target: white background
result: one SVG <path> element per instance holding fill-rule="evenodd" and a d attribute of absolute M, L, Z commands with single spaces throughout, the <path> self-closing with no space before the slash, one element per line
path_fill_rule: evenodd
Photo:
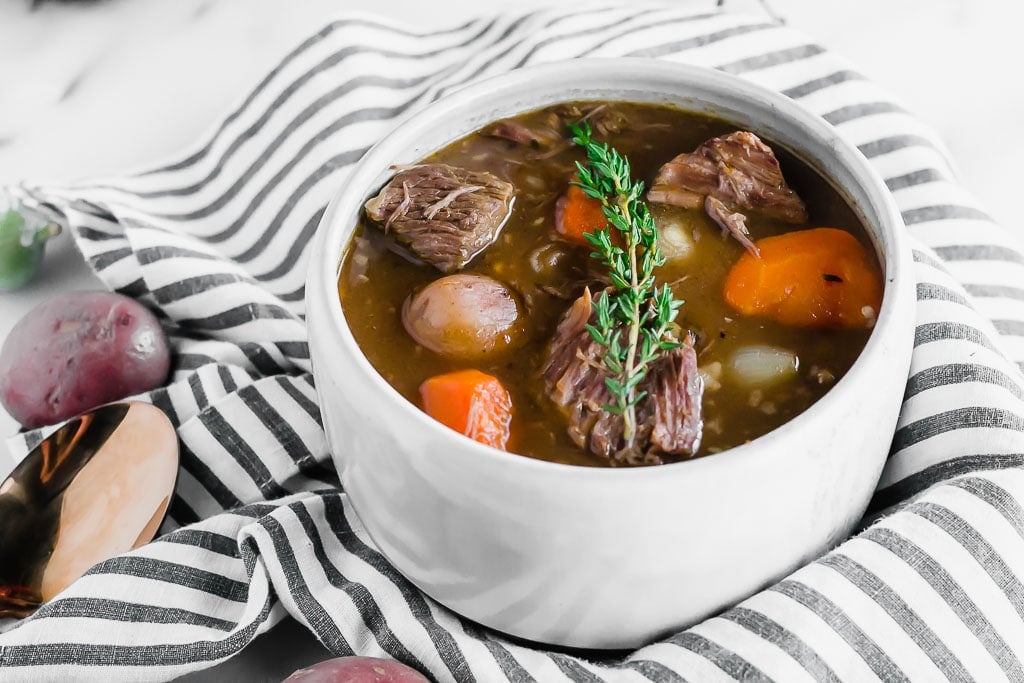
<path fill-rule="evenodd" d="M 24 179 L 59 182 L 97 174 L 107 175 L 168 157 L 196 140 L 288 50 L 342 9 L 371 11 L 421 27 L 451 25 L 467 14 L 508 7 L 517 9 L 560 4 L 550 0 L 520 0 L 488 3 L 470 0 L 303 0 L 131 0 L 46 4 L 30 12 L 30 0 L 6 0 L 0 4 L 0 185 Z M 899 101 L 938 131 L 957 161 L 962 179 L 992 216 L 1010 227 L 1022 227 L 1019 212 L 1024 154 L 1024 36 L 1024 3 L 1012 0 L 770 0 L 771 11 L 851 61 L 856 69 L 888 88 Z M 209 680 L 277 680 L 296 667 L 323 657 L 322 650 L 296 627 L 285 625 L 263 639 L 269 641 L 209 674 Z M 68 288 L 100 288 L 66 238 L 51 247 L 42 276 L 26 289 L 14 294 L 0 293 L 0 341 L 25 311 L 54 293 Z M 761 13 L 758 0 L 728 0 L 725 8 Z M 13 433 L 18 426 L 0 409 L 0 438 Z M 9 468 L 6 454 L 0 445 L 0 476 Z M 695 5 L 713 7 L 714 0 L 692 0 Z"/>

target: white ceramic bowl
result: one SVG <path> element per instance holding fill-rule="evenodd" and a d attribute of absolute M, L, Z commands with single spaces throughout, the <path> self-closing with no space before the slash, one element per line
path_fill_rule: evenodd
<path fill-rule="evenodd" d="M 309 333 L 315 380 L 328 439 L 343 485 L 373 540 L 397 569 L 430 596 L 460 614 L 500 631 L 540 642 L 591 648 L 633 647 L 714 614 L 801 566 L 844 538 L 861 517 L 882 469 L 897 418 L 912 347 L 913 311 L 909 252 L 900 234 L 903 224 L 891 197 L 864 157 L 826 124 L 785 97 L 721 72 L 649 60 L 578 60 L 521 70 L 468 86 L 405 119 L 358 163 L 321 221 L 307 283 Z M 492 121 L 559 101 L 600 99 L 664 103 L 717 115 L 781 144 L 833 180 L 861 214 L 884 265 L 886 283 L 877 325 L 859 360 L 826 396 L 792 421 L 753 442 L 713 456 L 665 466 L 633 469 L 598 469 L 548 463 L 485 447 L 433 421 L 388 385 L 362 355 L 346 323 L 336 290 L 339 268 L 364 201 L 390 177 L 392 164 L 409 164 Z"/>

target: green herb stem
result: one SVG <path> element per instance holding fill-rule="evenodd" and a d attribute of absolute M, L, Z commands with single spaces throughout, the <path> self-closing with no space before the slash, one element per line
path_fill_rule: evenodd
<path fill-rule="evenodd" d="M 604 409 L 623 415 L 625 447 L 632 448 L 636 435 L 636 406 L 645 394 L 637 388 L 660 351 L 676 348 L 679 344 L 671 334 L 671 326 L 683 301 L 675 299 L 667 284 L 658 289 L 655 283 L 654 269 L 665 263 L 658 245 L 657 228 L 647 207 L 642 200 L 644 183 L 632 179 L 628 160 L 608 145 L 594 142 L 588 123 L 569 124 L 575 143 L 585 149 L 587 164 L 577 162 L 577 184 L 589 198 L 601 201 L 606 225 L 584 236 L 595 249 L 591 256 L 602 261 L 608 269 L 612 287 L 601 294 L 595 304 L 596 324 L 586 326 L 594 341 L 604 347 L 603 363 L 610 374 L 604 381 L 615 401 Z M 612 239 L 613 228 L 622 236 L 626 248 L 619 247 Z"/>

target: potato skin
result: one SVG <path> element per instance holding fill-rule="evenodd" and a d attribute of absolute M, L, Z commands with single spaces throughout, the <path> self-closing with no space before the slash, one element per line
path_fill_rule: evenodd
<path fill-rule="evenodd" d="M 351 656 L 329 659 L 296 671 L 287 678 L 285 682 L 319 683 L 429 683 L 429 680 L 417 671 L 403 664 L 393 660 L 368 657 Z"/>
<path fill-rule="evenodd" d="M 162 384 L 168 375 L 170 360 L 167 339 L 155 315 L 133 299 L 109 292 L 73 292 L 60 295 L 34 308 L 15 325 L 0 350 L 0 401 L 8 412 L 27 429 L 56 423 L 106 403 L 152 389 Z"/>
<path fill-rule="evenodd" d="M 458 273 L 440 278 L 407 298 L 403 306 L 402 319 L 406 331 L 418 344 L 449 358 L 469 360 L 504 350 L 515 343 L 517 334 L 514 327 L 519 315 L 519 309 L 509 288 L 495 279 L 486 276 Z"/>

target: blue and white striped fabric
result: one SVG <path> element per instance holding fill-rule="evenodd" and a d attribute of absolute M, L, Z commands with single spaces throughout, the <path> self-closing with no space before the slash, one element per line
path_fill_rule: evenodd
<path fill-rule="evenodd" d="M 162 680 L 211 665 L 241 651 L 258 635 L 289 615 L 309 627 L 332 652 L 395 657 L 437 680 L 480 681 L 953 680 L 1024 681 L 1024 248 L 1020 236 L 993 223 L 957 182 L 947 155 L 930 131 L 849 66 L 800 34 L 760 17 L 698 12 L 696 4 L 677 2 L 670 6 L 620 6 L 482 17 L 429 34 L 362 16 L 347 16 L 325 27 L 289 53 L 207 139 L 171 164 L 133 175 L 62 187 L 23 186 L 24 200 L 60 215 L 92 267 L 110 288 L 136 297 L 162 314 L 175 351 L 172 383 L 148 396 L 176 422 L 184 457 L 165 535 L 147 546 L 100 564 L 34 615 L 0 632 L 2 680 Z M 715 618 L 630 654 L 601 659 L 544 651 L 484 630 L 423 597 L 376 552 L 331 470 L 310 378 L 302 286 L 310 242 L 322 211 L 352 164 L 406 111 L 468 81 L 528 64 L 581 56 L 639 55 L 720 68 L 782 92 L 833 124 L 872 161 L 895 195 L 912 239 L 918 284 L 916 348 L 893 450 L 871 508 L 872 525 L 831 553 Z M 21 455 L 41 437 L 31 432 L 11 445 Z"/>

